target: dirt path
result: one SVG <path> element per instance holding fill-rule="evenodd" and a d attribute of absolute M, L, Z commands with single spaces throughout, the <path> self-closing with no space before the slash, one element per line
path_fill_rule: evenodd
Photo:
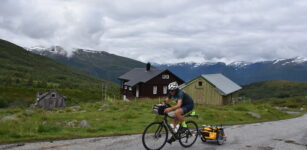
<path fill-rule="evenodd" d="M 307 150 L 307 115 L 297 118 L 271 122 L 260 123 L 241 125 L 237 125 L 226 127 L 225 132 L 228 138 L 226 143 L 220 146 L 213 143 L 203 143 L 199 138 L 196 142 L 190 149 L 201 150 Z M 7 150 L 137 150 L 144 149 L 141 140 L 141 135 L 130 135 L 128 136 L 106 137 L 81 139 L 46 142 L 28 143 L 22 144 L 0 145 L 0 149 Z M 181 150 L 186 149 L 180 146 L 178 142 L 175 142 L 171 145 L 167 144 L 163 149 L 172 150 Z"/>

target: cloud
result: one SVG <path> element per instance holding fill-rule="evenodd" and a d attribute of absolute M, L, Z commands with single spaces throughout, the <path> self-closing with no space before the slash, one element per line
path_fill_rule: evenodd
<path fill-rule="evenodd" d="M 235 61 L 254 61 L 301 56 L 307 56 L 307 42 L 307 20 L 305 16 L 307 12 L 307 2 L 303 0 L 294 1 L 290 0 L 252 0 L 248 1 L 240 0 L 231 1 L 225 0 L 218 1 L 212 0 L 175 0 L 171 1 L 155 0 L 116 0 L 112 1 L 102 0 L 46 0 L 42 1 L 36 0 L 2 0 L 0 7 L 0 38 L 12 41 L 23 46 L 46 45 L 44 46 L 59 45 L 66 47 L 86 48 L 105 51 L 145 62 L 166 63 L 174 63 L 186 61 L 190 62 L 221 61 L 228 63 Z"/>

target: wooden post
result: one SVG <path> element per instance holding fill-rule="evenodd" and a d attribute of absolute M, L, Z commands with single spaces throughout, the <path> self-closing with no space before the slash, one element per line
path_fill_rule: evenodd
<path fill-rule="evenodd" d="M 102 98 L 101 96 L 102 101 L 105 100 L 105 83 L 103 81 L 101 85 L 102 91 L 100 92 L 102 92 L 101 94 Z"/>
<path fill-rule="evenodd" d="M 107 83 L 105 83 L 105 88 L 104 86 L 105 92 L 104 90 L 105 94 L 105 101 L 107 98 Z"/>

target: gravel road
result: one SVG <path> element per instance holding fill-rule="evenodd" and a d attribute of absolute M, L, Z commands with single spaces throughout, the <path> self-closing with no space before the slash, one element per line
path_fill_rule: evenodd
<path fill-rule="evenodd" d="M 214 143 L 203 143 L 199 138 L 192 147 L 187 149 L 195 150 L 307 150 L 307 114 L 298 118 L 285 120 L 261 123 L 229 126 L 225 128 L 226 137 L 228 137 L 226 143 L 220 146 Z M 96 138 L 76 139 L 72 140 L 50 141 L 46 142 L 24 143 L 4 145 L 0 145 L 0 150 L 140 150 L 144 149 L 141 140 L 141 135 L 129 135 L 127 136 L 105 137 Z M 174 142 L 172 145 L 168 144 L 162 149 L 169 150 L 180 150 L 186 149 L 180 146 L 179 142 Z"/>

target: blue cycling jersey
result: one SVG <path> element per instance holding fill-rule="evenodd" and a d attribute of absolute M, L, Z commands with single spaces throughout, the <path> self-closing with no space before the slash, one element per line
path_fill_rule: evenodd
<path fill-rule="evenodd" d="M 195 104 L 194 103 L 192 99 L 189 95 L 178 89 L 175 95 L 173 95 L 169 94 L 168 97 L 168 98 L 173 100 L 177 103 L 179 102 L 177 101 L 181 99 L 182 101 L 182 106 L 191 105 Z"/>

